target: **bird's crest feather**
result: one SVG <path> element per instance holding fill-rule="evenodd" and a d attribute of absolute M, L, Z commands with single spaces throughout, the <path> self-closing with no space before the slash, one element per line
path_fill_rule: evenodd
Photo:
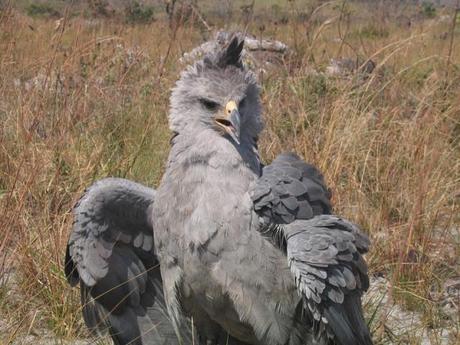
<path fill-rule="evenodd" d="M 222 50 L 218 55 L 217 60 L 217 67 L 224 68 L 228 66 L 235 66 L 239 68 L 243 68 L 241 57 L 244 44 L 244 39 L 240 38 L 235 34 L 228 44 Z"/>

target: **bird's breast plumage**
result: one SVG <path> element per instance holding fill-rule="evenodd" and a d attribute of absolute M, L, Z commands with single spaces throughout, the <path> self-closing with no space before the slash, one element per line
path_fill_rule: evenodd
<path fill-rule="evenodd" d="M 292 324 L 292 316 L 299 301 L 284 255 L 256 231 L 253 207 L 248 191 L 251 185 L 258 177 L 258 172 L 233 149 L 217 147 L 217 151 L 205 154 L 203 150 L 198 150 L 194 156 L 183 160 L 177 159 L 169 166 L 158 192 L 158 200 L 169 199 L 171 203 L 155 205 L 154 217 L 157 234 L 156 243 L 160 260 L 173 252 L 178 265 L 183 273 L 180 290 L 181 303 L 186 305 L 192 315 L 197 308 L 204 309 L 207 315 L 238 338 L 256 338 L 269 329 L 270 337 L 280 343 L 288 339 Z"/>

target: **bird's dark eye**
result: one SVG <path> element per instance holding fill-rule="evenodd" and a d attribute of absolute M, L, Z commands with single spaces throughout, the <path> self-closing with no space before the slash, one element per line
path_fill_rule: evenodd
<path fill-rule="evenodd" d="M 219 106 L 219 104 L 213 101 L 206 99 L 200 99 L 200 101 L 206 109 L 207 109 L 211 111 L 216 111 Z"/>

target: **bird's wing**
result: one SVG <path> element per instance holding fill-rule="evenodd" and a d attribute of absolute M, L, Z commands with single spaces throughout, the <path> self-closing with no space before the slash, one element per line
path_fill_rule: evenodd
<path fill-rule="evenodd" d="M 108 331 L 116 344 L 178 344 L 177 339 L 169 318 L 164 301 L 162 282 L 159 264 L 154 252 L 154 239 L 150 216 L 155 194 L 154 190 L 124 179 L 108 178 L 94 183 L 84 194 L 74 208 L 74 222 L 66 250 L 65 271 L 69 283 L 73 286 L 80 284 L 82 308 L 85 323 L 95 334 L 103 334 Z"/>
<path fill-rule="evenodd" d="M 297 288 L 303 297 L 304 309 L 317 326 L 319 332 L 325 332 L 330 336 L 334 336 L 338 343 L 344 345 L 352 344 L 363 345 L 368 345 L 372 344 L 368 328 L 364 319 L 361 304 L 361 295 L 369 286 L 366 263 L 361 255 L 368 251 L 369 240 L 354 224 L 333 215 L 318 215 L 309 220 L 298 220 L 286 225 L 281 225 L 277 231 L 281 232 L 285 240 L 285 248 L 289 266 L 294 276 Z"/>
<path fill-rule="evenodd" d="M 330 194 L 319 171 L 313 166 L 303 162 L 295 154 L 282 154 L 270 165 L 264 167 L 262 175 L 250 193 L 254 204 L 254 209 L 261 219 L 259 230 L 285 254 L 298 290 L 302 294 L 304 312 L 313 325 L 318 336 L 334 337 L 339 344 L 344 345 L 354 344 L 361 345 L 368 345 L 372 343 L 368 329 L 363 317 L 361 305 L 361 295 L 368 287 L 367 266 L 362 256 L 368 250 L 369 240 L 355 225 L 331 214 Z"/>
<path fill-rule="evenodd" d="M 262 175 L 258 180 L 254 187 L 250 192 L 254 205 L 255 211 L 267 221 L 279 224 L 286 224 L 298 219 L 309 219 L 318 214 L 328 214 L 331 212 L 330 193 L 325 184 L 323 177 L 316 167 L 303 161 L 296 155 L 292 153 L 280 154 L 270 165 L 263 167 Z"/>

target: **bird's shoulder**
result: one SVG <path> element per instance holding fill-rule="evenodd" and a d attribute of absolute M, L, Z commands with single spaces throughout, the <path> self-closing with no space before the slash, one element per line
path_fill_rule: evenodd
<path fill-rule="evenodd" d="M 331 193 L 325 182 L 322 174 L 314 165 L 307 163 L 294 153 L 285 153 L 280 155 L 270 164 L 263 167 L 261 176 L 250 190 L 250 195 L 254 204 L 254 209 L 258 215 L 271 222 L 279 224 L 286 224 L 290 223 L 296 219 L 309 219 L 316 215 L 331 213 L 332 208 L 331 203 Z"/>

